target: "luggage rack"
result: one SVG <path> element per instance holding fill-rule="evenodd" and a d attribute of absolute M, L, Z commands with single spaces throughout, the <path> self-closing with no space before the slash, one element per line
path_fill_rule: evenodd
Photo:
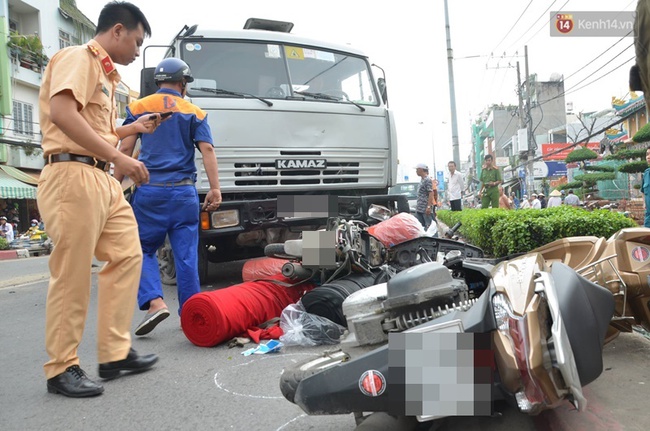
<path fill-rule="evenodd" d="M 618 321 L 622 320 L 629 321 L 634 321 L 634 316 L 626 316 L 627 290 L 627 286 L 614 264 L 612 260 L 617 257 L 617 253 L 598 260 L 590 264 L 576 270 L 577 273 L 594 283 L 602 286 L 613 292 L 613 289 L 610 288 L 611 285 L 618 286 L 618 292 L 612 294 L 615 296 L 623 296 L 623 306 L 621 315 L 612 317 L 612 321 Z M 608 264 L 616 276 L 608 281 L 605 276 L 606 272 L 604 268 L 604 263 Z"/>

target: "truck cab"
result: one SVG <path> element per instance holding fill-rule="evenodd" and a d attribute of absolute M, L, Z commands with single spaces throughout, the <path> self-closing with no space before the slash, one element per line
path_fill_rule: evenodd
<path fill-rule="evenodd" d="M 262 255 L 264 245 L 297 237 L 300 231 L 317 229 L 325 224 L 323 218 L 285 217 L 278 215 L 277 196 L 284 195 L 340 196 L 339 212 L 348 218 L 362 217 L 370 201 L 384 203 L 377 196 L 386 196 L 387 190 L 395 181 L 397 161 L 397 143 L 393 116 L 387 105 L 387 95 L 384 78 L 375 79 L 369 59 L 363 52 L 352 47 L 300 37 L 289 33 L 292 23 L 249 18 L 243 30 L 227 31 L 197 27 L 185 28 L 171 43 L 165 57 L 176 56 L 190 65 L 194 81 L 188 85 L 187 98 L 207 113 L 215 144 L 223 203 L 217 211 L 201 213 L 199 271 L 202 281 L 206 279 L 208 262 L 230 261 Z M 200 152 L 196 151 L 197 177 L 196 186 L 202 200 L 209 189 Z M 153 82 L 153 67 L 142 71 L 141 93 L 143 97 L 158 90 Z M 166 265 L 170 272 L 174 265 Z"/>

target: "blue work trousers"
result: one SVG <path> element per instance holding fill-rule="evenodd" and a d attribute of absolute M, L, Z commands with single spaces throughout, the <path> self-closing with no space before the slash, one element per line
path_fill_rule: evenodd
<path fill-rule="evenodd" d="M 139 234 L 143 255 L 142 273 L 138 293 L 138 305 L 141 310 L 148 310 L 150 301 L 159 297 L 164 298 L 156 253 L 163 244 L 168 234 L 175 264 L 179 305 L 179 314 L 185 301 L 195 294 L 200 292 L 200 285 L 198 273 L 199 209 L 198 193 L 193 185 L 161 187 L 144 185 L 137 188 L 132 201 L 133 210 L 138 224 Z"/>

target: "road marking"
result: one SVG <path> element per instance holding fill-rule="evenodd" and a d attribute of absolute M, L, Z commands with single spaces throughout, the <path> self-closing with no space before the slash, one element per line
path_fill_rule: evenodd
<path fill-rule="evenodd" d="M 0 281 L 0 289 L 19 287 L 21 287 L 43 281 L 49 280 L 50 274 L 49 273 L 32 274 L 10 278 L 2 281 Z"/>
<path fill-rule="evenodd" d="M 307 415 L 303 413 L 304 414 L 298 415 L 300 416 L 295 417 L 276 429 L 276 431 L 279 431 L 283 429 L 289 425 L 293 422 L 302 418 L 306 417 Z"/>
<path fill-rule="evenodd" d="M 223 372 L 217 372 L 214 376 L 214 380 L 216 387 L 232 395 L 256 399 L 276 399 L 285 400 L 284 396 L 274 396 L 266 395 L 248 394 L 237 392 L 229 389 L 224 386 L 224 383 L 219 380 L 220 375 L 226 374 Z M 236 364 L 230 367 L 232 369 L 247 366 L 260 361 L 275 359 L 285 359 L 290 356 L 308 356 L 313 357 L 319 355 L 312 353 L 297 353 L 285 354 L 279 353 L 281 354 L 275 354 L 261 355 L 258 357 L 252 358 L 248 361 L 240 364 Z M 247 375 L 244 373 L 236 373 L 239 377 Z"/>
<path fill-rule="evenodd" d="M 38 283 L 45 281 L 49 281 L 50 276 L 50 272 L 43 272 L 45 273 L 31 274 L 20 276 L 13 277 L 0 281 L 0 290 L 8 288 L 16 288 L 23 287 Z M 99 266 L 94 266 L 90 269 L 92 274 L 96 274 L 102 268 Z"/>

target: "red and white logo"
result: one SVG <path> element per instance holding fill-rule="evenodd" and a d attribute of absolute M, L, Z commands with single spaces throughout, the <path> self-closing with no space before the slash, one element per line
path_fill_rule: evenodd
<path fill-rule="evenodd" d="M 359 380 L 359 388 L 364 395 L 375 397 L 381 395 L 385 391 L 386 387 L 386 379 L 379 371 L 375 370 L 368 370 L 362 374 Z"/>
<path fill-rule="evenodd" d="M 572 14 L 556 14 L 556 28 L 560 33 L 567 34 L 572 31 L 574 27 L 574 23 Z"/>
<path fill-rule="evenodd" d="M 640 246 L 636 247 L 632 250 L 631 255 L 633 259 L 639 262 L 644 262 L 650 258 L 650 250 L 645 247 Z"/>

